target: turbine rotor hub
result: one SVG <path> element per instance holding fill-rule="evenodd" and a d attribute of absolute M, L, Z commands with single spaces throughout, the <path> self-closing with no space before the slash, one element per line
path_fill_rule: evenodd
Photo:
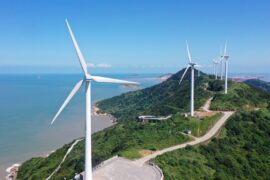
<path fill-rule="evenodd" d="M 86 74 L 85 76 L 85 80 L 88 81 L 92 80 L 92 76 L 90 74 Z"/>

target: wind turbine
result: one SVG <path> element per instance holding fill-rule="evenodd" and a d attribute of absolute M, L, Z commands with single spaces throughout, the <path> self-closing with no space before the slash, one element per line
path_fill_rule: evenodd
<path fill-rule="evenodd" d="M 76 94 L 83 84 L 85 84 L 86 90 L 85 88 L 86 102 L 86 121 L 85 142 L 85 175 L 84 179 L 88 180 L 92 180 L 92 170 L 91 139 L 91 82 L 93 81 L 107 83 L 114 83 L 135 84 L 139 84 L 136 82 L 134 82 L 122 80 L 96 76 L 91 75 L 87 70 L 87 65 L 83 56 L 82 52 L 81 52 L 74 35 L 68 22 L 66 18 L 66 24 L 70 35 L 77 54 L 81 67 L 84 73 L 84 79 L 80 80 L 74 87 L 60 108 L 56 114 L 51 122 L 52 125 L 54 122 L 67 105 L 73 97 Z"/>
<path fill-rule="evenodd" d="M 227 43 L 226 41 L 224 51 L 222 55 L 221 54 L 221 59 L 224 59 L 225 61 L 225 94 L 227 94 L 227 85 L 228 71 L 228 60 L 230 56 L 227 54 Z"/>
<path fill-rule="evenodd" d="M 214 59 L 213 62 L 213 71 L 215 78 L 216 80 L 217 78 L 217 68 L 219 61 Z"/>
<path fill-rule="evenodd" d="M 189 61 L 187 66 L 179 82 L 179 86 L 180 85 L 188 69 L 191 68 L 191 90 L 190 94 L 191 92 L 190 101 L 190 115 L 193 116 L 194 116 L 194 68 L 200 66 L 199 64 L 193 62 L 190 54 L 188 43 L 186 42 L 188 57 Z"/>
<path fill-rule="evenodd" d="M 223 68 L 223 61 L 222 50 L 222 46 L 220 49 L 220 58 L 218 63 L 220 63 L 220 80 L 223 80 L 223 73 L 224 75 Z"/>

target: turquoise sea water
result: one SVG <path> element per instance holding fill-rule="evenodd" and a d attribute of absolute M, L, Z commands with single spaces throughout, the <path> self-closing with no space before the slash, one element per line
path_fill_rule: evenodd
<path fill-rule="evenodd" d="M 39 75 L 34 74 L 30 75 L 16 74 L 18 75 L 0 75 L 0 175 L 2 176 L 5 169 L 14 163 L 19 163 L 33 156 L 45 155 L 64 144 L 84 135 L 85 102 L 84 95 L 84 87 L 82 87 L 78 94 L 74 98 L 66 109 L 53 126 L 50 126 L 50 122 L 57 111 L 73 87 L 82 77 L 81 75 L 51 75 L 47 74 Z M 92 82 L 92 101 L 95 102 L 99 100 L 111 97 L 129 91 L 119 84 L 104 84 Z M 142 82 L 140 87 L 147 87 L 161 82 L 153 77 L 159 77 L 160 74 L 135 75 L 127 74 L 113 74 L 105 76 Z M 110 125 L 110 120 L 98 119 L 95 117 L 92 123 L 94 132 Z"/>

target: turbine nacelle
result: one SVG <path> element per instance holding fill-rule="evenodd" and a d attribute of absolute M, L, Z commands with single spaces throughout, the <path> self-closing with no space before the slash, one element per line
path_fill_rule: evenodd
<path fill-rule="evenodd" d="M 87 73 L 85 76 L 84 80 L 87 81 L 93 80 L 92 79 L 91 75 Z"/>
<path fill-rule="evenodd" d="M 192 67 L 199 65 L 196 63 L 191 62 L 187 64 L 191 65 L 189 66 L 194 66 Z"/>
<path fill-rule="evenodd" d="M 223 55 L 220 57 L 225 59 L 225 60 L 229 59 L 230 56 L 228 55 Z"/>

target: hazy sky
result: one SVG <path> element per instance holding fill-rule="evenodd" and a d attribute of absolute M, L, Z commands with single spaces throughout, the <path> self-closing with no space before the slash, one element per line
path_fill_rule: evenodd
<path fill-rule="evenodd" d="M 10 0 L 0 2 L 0 73 L 13 72 L 80 72 L 80 67 L 67 30 L 64 20 L 68 19 L 86 59 L 90 66 L 91 72 L 174 72 L 186 65 L 187 59 L 185 44 L 185 40 L 189 41 L 192 56 L 196 62 L 206 65 L 204 69 L 209 71 L 212 59 L 219 56 L 221 46 L 228 40 L 228 50 L 231 56 L 230 61 L 230 72 L 268 72 L 270 67 L 270 9 L 270 2 L 258 0 L 228 0 L 224 1 L 210 0 L 117 0 L 98 0 L 94 1 L 72 0 L 45 0 L 41 1 L 33 0 Z"/>

